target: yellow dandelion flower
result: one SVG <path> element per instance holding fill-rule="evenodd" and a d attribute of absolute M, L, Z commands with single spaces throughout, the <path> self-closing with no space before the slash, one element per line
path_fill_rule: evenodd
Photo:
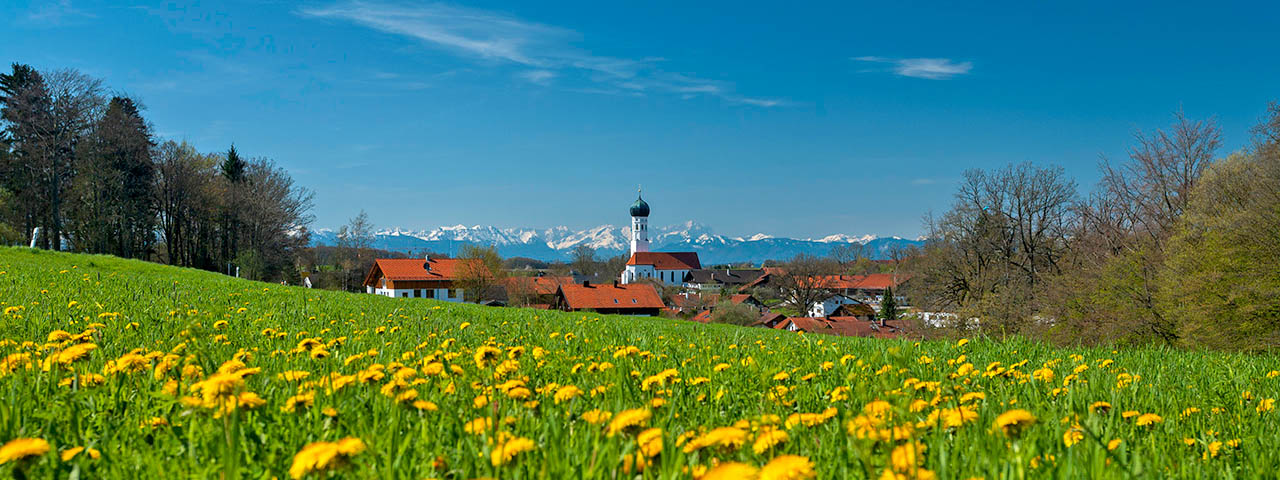
<path fill-rule="evenodd" d="M 1139 426 L 1150 426 L 1163 421 L 1163 417 L 1153 413 L 1141 414 L 1137 419 L 1135 423 Z"/>
<path fill-rule="evenodd" d="M 491 453 L 491 464 L 495 467 L 501 466 L 507 464 L 516 456 L 521 453 L 532 451 L 536 449 L 536 444 L 530 439 L 521 437 L 517 437 L 508 440 L 494 447 Z"/>
<path fill-rule="evenodd" d="M 1113 439 L 1108 442 L 1107 447 L 1108 451 L 1114 451 L 1123 443 L 1122 439 Z"/>
<path fill-rule="evenodd" d="M 576 386 L 568 385 L 558 389 L 555 393 L 553 398 L 557 404 L 571 400 L 583 394 L 584 392 Z"/>
<path fill-rule="evenodd" d="M 895 447 L 890 456 L 893 470 L 906 473 L 916 470 L 924 460 L 923 453 L 925 449 L 925 445 L 919 442 L 909 442 Z"/>
<path fill-rule="evenodd" d="M 719 427 L 708 432 L 696 438 L 684 445 L 683 449 L 686 454 L 703 448 L 712 447 L 720 447 L 729 450 L 735 450 L 747 441 L 748 433 L 740 428 L 732 427 Z"/>
<path fill-rule="evenodd" d="M 1222 450 L 1223 443 L 1219 441 L 1215 441 L 1210 443 L 1206 446 L 1206 450 L 1203 456 L 1205 459 L 1212 458 L 1217 458 Z"/>
<path fill-rule="evenodd" d="M 1078 425 L 1074 425 L 1063 434 L 1063 442 L 1066 447 L 1070 447 L 1078 443 L 1084 439 L 1084 435 L 1083 428 Z"/>
<path fill-rule="evenodd" d="M 319 473 L 337 469 L 347 464 L 349 458 L 364 451 L 366 447 L 363 441 L 357 438 L 351 437 L 334 442 L 315 442 L 307 445 L 295 455 L 289 471 L 291 478 L 297 480 L 311 473 Z"/>
<path fill-rule="evenodd" d="M 1004 412 L 994 421 L 992 429 L 994 430 L 998 429 L 1007 435 L 1016 437 L 1026 428 L 1032 425 L 1036 422 L 1036 418 L 1031 412 L 1021 409 L 1015 409 Z"/>
<path fill-rule="evenodd" d="M 783 455 L 774 458 L 761 468 L 758 475 L 758 480 L 799 480 L 816 478 L 813 462 L 806 457 L 794 455 Z"/>
<path fill-rule="evenodd" d="M 16 438 L 0 446 L 0 465 L 25 458 L 42 456 L 46 454 L 50 451 L 50 446 L 48 442 L 39 438 Z"/>
<path fill-rule="evenodd" d="M 770 428 L 761 432 L 757 437 L 753 444 L 753 451 L 758 454 L 762 454 L 776 446 L 789 440 L 789 436 L 786 431 L 774 428 Z"/>
<path fill-rule="evenodd" d="M 482 370 L 502 359 L 501 350 L 490 346 L 483 346 L 476 349 L 473 355 L 473 360 L 477 368 Z"/>
<path fill-rule="evenodd" d="M 609 425 L 607 431 L 607 435 L 611 436 L 631 430 L 645 427 L 652 416 L 652 412 L 648 409 L 640 408 L 621 411 L 614 416 Z"/>
<path fill-rule="evenodd" d="M 589 423 L 596 425 L 602 424 L 612 416 L 611 412 L 596 409 L 592 409 L 581 414 L 581 418 Z"/>
<path fill-rule="evenodd" d="M 467 433 L 479 435 L 493 429 L 493 423 L 491 419 L 486 417 L 480 417 L 464 424 L 464 429 Z"/>
<path fill-rule="evenodd" d="M 416 400 L 411 404 L 414 409 L 425 411 L 438 411 L 438 406 L 434 403 L 429 401 L 421 400 Z"/>
<path fill-rule="evenodd" d="M 700 480 L 743 480 L 756 478 L 759 471 L 756 467 L 744 463 L 736 462 L 726 462 L 713 467 L 700 477 Z"/>
<path fill-rule="evenodd" d="M 662 429 L 658 428 L 650 428 L 641 432 L 637 436 L 637 443 L 642 454 L 646 457 L 652 458 L 660 454 L 663 449 Z"/>
<path fill-rule="evenodd" d="M 1265 398 L 1260 401 L 1256 407 L 1256 412 L 1261 413 L 1266 412 L 1274 410 L 1276 400 L 1273 398 Z"/>
<path fill-rule="evenodd" d="M 73 447 L 61 452 L 60 457 L 61 461 L 66 462 L 74 458 L 81 453 L 85 453 L 90 458 L 95 460 L 100 458 L 101 454 L 99 450 L 93 448 L 79 447 Z"/>

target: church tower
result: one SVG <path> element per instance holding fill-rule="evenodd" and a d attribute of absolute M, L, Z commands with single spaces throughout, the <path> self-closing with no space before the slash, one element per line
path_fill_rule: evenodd
<path fill-rule="evenodd" d="M 633 255 L 638 252 L 649 252 L 649 243 L 647 226 L 650 209 L 648 205 L 641 197 L 638 190 L 638 199 L 630 206 L 631 224 L 631 254 Z"/>

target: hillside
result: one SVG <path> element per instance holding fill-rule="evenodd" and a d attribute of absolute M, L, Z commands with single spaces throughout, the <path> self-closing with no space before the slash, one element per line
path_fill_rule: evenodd
<path fill-rule="evenodd" d="M 484 307 L 321 291 L 238 280 L 211 273 L 106 257 L 0 247 L 0 443 L 0 474 L 36 478 L 304 478 L 337 471 L 349 478 L 744 478 L 970 478 L 1253 477 L 1271 475 L 1280 465 L 1279 358 L 1163 350 L 1057 349 L 1026 341 L 907 342 L 820 336 L 668 320 Z"/>

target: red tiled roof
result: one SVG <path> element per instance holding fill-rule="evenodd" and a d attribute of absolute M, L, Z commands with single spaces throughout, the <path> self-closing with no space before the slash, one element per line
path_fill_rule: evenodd
<path fill-rule="evenodd" d="M 711 322 L 712 314 L 711 310 L 705 310 L 690 318 L 691 321 L 702 323 L 707 323 Z"/>
<path fill-rule="evenodd" d="M 631 256 L 626 265 L 651 265 L 658 270 L 693 270 L 700 269 L 701 265 L 696 252 L 636 252 Z"/>
<path fill-rule="evenodd" d="M 385 277 L 392 281 L 411 281 L 452 280 L 465 271 L 468 266 L 484 269 L 483 263 L 474 259 L 429 259 L 430 270 L 424 268 L 425 259 L 419 258 L 413 259 L 376 259 L 374 264 L 365 281 L 365 285 L 371 285 L 380 277 Z"/>
<path fill-rule="evenodd" d="M 733 304 L 741 304 L 752 298 L 752 294 L 735 294 L 730 297 L 730 302 Z"/>
<path fill-rule="evenodd" d="M 574 282 L 571 276 L 544 276 L 540 277 L 508 277 L 505 281 L 509 289 L 515 287 L 528 289 L 528 292 L 534 295 L 554 295 L 559 286 L 566 284 L 573 284 Z"/>
<path fill-rule="evenodd" d="M 882 290 L 888 287 L 892 287 L 896 288 L 911 277 L 905 274 L 896 274 L 897 280 L 895 283 L 895 275 L 888 273 L 878 273 L 861 276 L 862 277 L 853 288 L 864 289 L 875 289 Z"/>
<path fill-rule="evenodd" d="M 763 314 L 756 322 L 751 325 L 761 325 L 768 326 L 771 328 L 776 328 L 776 325 L 782 323 L 787 317 L 783 314 L 775 312 Z M 773 322 L 775 325 L 769 325 Z"/>
<path fill-rule="evenodd" d="M 573 284 L 561 285 L 559 290 L 564 297 L 567 307 L 574 309 L 611 309 L 664 308 L 663 303 L 655 288 L 651 285 L 642 283 L 632 284 L 614 285 L 610 284 L 585 286 L 580 284 Z"/>
<path fill-rule="evenodd" d="M 808 317 L 792 317 L 780 323 L 774 328 L 786 329 L 788 323 L 794 324 L 801 331 L 818 333 L 822 330 L 830 329 L 826 321 L 820 318 Z"/>

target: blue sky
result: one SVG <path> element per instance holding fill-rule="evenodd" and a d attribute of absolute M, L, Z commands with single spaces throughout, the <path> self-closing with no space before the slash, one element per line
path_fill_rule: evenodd
<path fill-rule="evenodd" d="M 1166 126 L 1179 107 L 1194 118 L 1216 117 L 1228 149 L 1240 148 L 1269 101 L 1280 99 L 1280 60 L 1274 48 L 1280 13 L 1277 3 L 990 2 L 964 7 L 911 2 L 804 4 L 793 2 L 502 2 L 452 3 L 363 1 L 277 2 L 162 2 L 129 6 L 123 2 L 8 1 L 0 5 L 0 61 L 78 69 L 142 100 L 159 136 L 190 141 L 203 151 L 225 150 L 233 141 L 244 155 L 271 157 L 316 193 L 316 227 L 336 226 L 365 208 L 379 227 L 427 228 L 454 223 L 523 227 L 623 225 L 637 184 L 643 184 L 656 226 L 696 220 L 723 234 L 816 237 L 834 234 L 920 235 L 922 214 L 945 211 L 962 171 L 1024 161 L 1061 165 L 1087 189 L 1096 182 L 1099 155 L 1122 158 L 1134 132 Z"/>

